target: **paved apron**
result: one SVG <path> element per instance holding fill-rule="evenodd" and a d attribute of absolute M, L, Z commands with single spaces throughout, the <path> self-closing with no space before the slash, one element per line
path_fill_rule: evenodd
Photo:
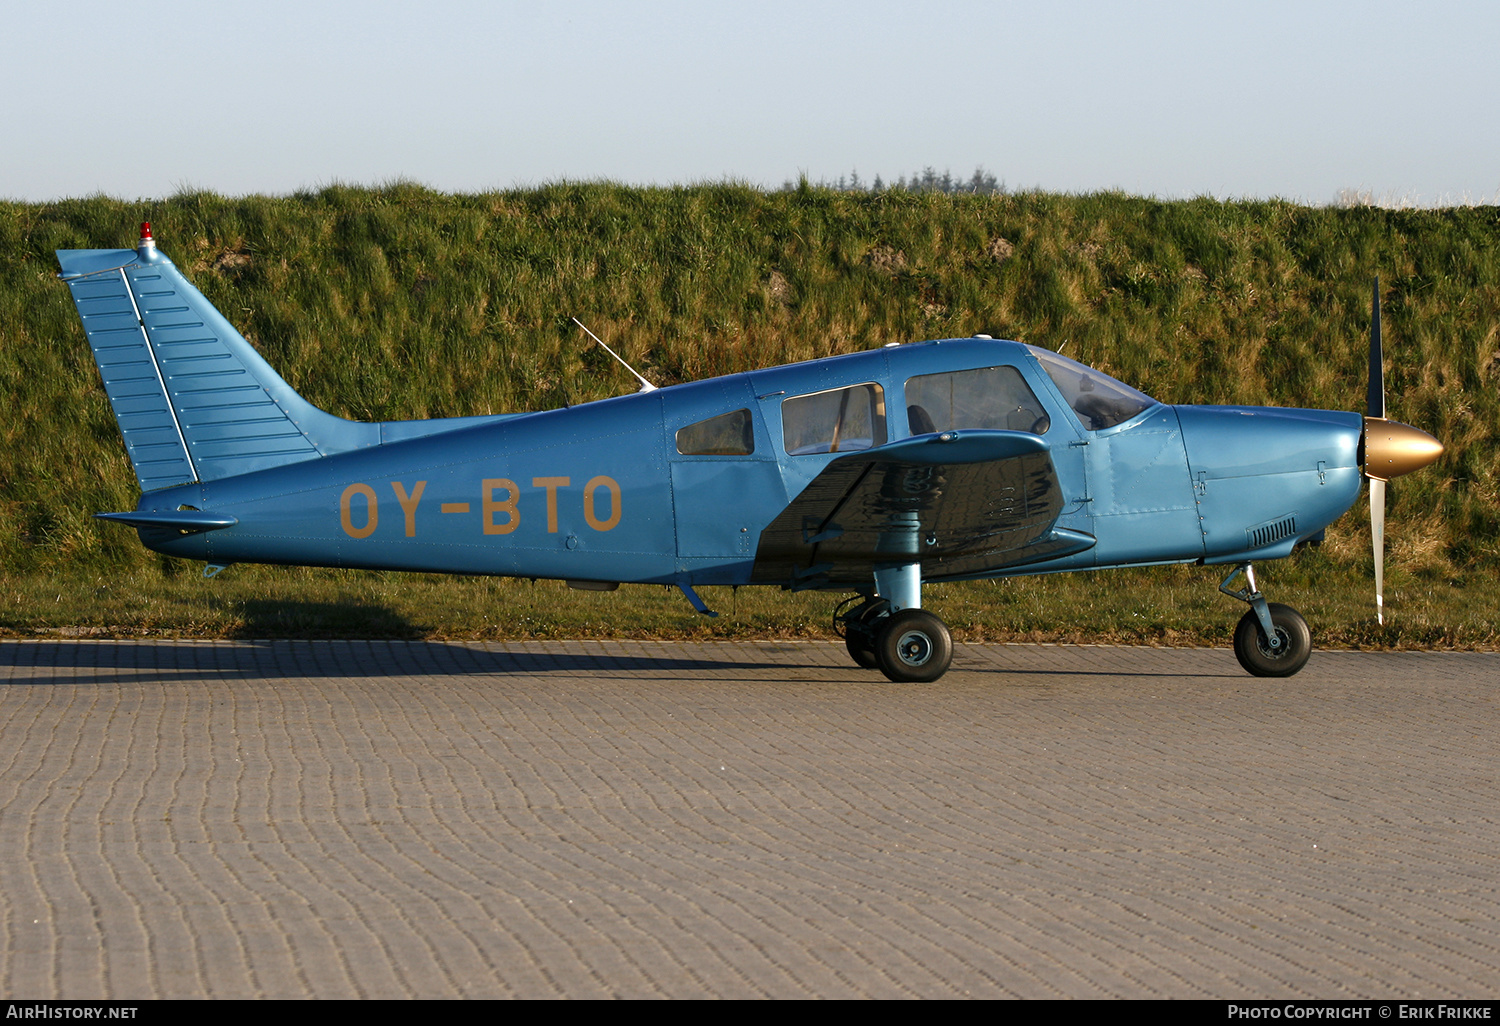
<path fill-rule="evenodd" d="M 1316 652 L 1306 671 L 1285 683 L 1245 677 L 1227 650 L 967 645 L 940 683 L 898 686 L 849 665 L 841 646 L 820 643 L 0 642 L 0 997 L 604 997 L 1496 997 L 1500 992 L 1499 655 Z"/>

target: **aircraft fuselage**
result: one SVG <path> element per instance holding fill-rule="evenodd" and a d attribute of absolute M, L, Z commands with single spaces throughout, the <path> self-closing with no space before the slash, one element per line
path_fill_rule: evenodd
<path fill-rule="evenodd" d="M 1021 567 L 956 576 L 986 576 L 1166 562 L 1231 562 L 1284 556 L 1345 512 L 1359 494 L 1361 417 L 1353 413 L 1267 408 L 1152 405 L 1122 423 L 1094 430 L 1077 414 L 1028 348 L 1013 342 L 965 339 L 907 345 L 717 378 L 560 409 L 510 417 L 236 476 L 144 493 L 138 510 L 197 509 L 236 517 L 233 527 L 188 534 L 156 527 L 140 528 L 141 541 L 157 551 L 219 564 L 257 562 L 667 584 L 750 584 L 761 533 L 829 463 L 850 451 L 919 434 L 907 415 L 916 382 L 944 372 L 1013 367 L 1045 409 L 1035 423 L 1054 466 L 1062 505 L 1057 526 L 1097 537 L 1092 549 Z M 838 439 L 821 451 L 796 451 L 784 415 L 788 402 L 864 385 L 879 399 L 880 438 Z M 743 439 L 727 451 L 683 452 L 680 431 L 741 412 Z"/>

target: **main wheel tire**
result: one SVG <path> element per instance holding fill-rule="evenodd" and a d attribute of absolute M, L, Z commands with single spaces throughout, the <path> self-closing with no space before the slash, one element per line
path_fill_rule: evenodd
<path fill-rule="evenodd" d="M 844 638 L 848 654 L 857 665 L 865 669 L 879 669 L 879 663 L 875 652 L 878 629 L 883 619 L 889 616 L 889 602 L 871 597 L 854 610 L 844 622 Z"/>
<path fill-rule="evenodd" d="M 945 673 L 951 663 L 952 653 L 951 636 L 945 624 L 936 616 L 921 609 L 910 609 L 898 612 L 880 623 L 875 639 L 875 655 L 879 668 L 888 679 L 898 683 L 935 681 Z"/>
<path fill-rule="evenodd" d="M 1234 648 L 1237 659 L 1245 670 L 1253 675 L 1263 677 L 1286 677 L 1296 674 L 1307 662 L 1311 652 L 1311 636 L 1306 622 L 1294 608 L 1283 604 L 1271 603 L 1268 607 L 1273 627 L 1281 643 L 1279 647 L 1273 649 L 1267 644 L 1262 632 L 1259 620 L 1253 608 L 1242 617 L 1235 631 Z"/>
<path fill-rule="evenodd" d="M 848 625 L 846 628 L 845 641 L 848 654 L 857 665 L 865 669 L 878 669 L 879 665 L 875 652 L 873 635 L 861 625 Z"/>

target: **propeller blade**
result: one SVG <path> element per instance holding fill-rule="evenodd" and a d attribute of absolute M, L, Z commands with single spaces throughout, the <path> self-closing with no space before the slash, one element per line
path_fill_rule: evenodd
<path fill-rule="evenodd" d="M 1416 428 L 1386 419 L 1383 372 L 1379 280 L 1377 275 L 1373 285 L 1369 362 L 1369 376 L 1364 436 L 1364 474 L 1370 483 L 1370 516 L 1378 623 L 1383 624 L 1383 567 L 1387 481 L 1429 465 L 1445 451 L 1442 443 L 1429 434 Z"/>
<path fill-rule="evenodd" d="M 1386 417 L 1384 392 L 1379 285 L 1378 274 L 1374 281 L 1372 301 L 1372 316 L 1370 340 L 1367 403 L 1367 416 L 1373 418 L 1382 418 Z"/>
<path fill-rule="evenodd" d="M 1383 625 L 1383 558 L 1385 527 L 1386 481 L 1376 478 L 1370 478 L 1370 515 L 1377 612 L 1377 622 Z"/>
<path fill-rule="evenodd" d="M 1383 365 L 1378 274 L 1373 282 L 1367 394 L 1367 417 L 1381 419 L 1385 417 Z M 1377 613 L 1377 622 L 1383 626 L 1383 563 L 1386 480 L 1371 477 L 1370 482 L 1370 516 Z M 1367 423 L 1366 432 L 1368 439 L 1369 427 Z"/>

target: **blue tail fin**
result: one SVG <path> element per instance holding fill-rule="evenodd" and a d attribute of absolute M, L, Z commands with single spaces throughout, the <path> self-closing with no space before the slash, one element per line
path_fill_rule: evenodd
<path fill-rule="evenodd" d="M 156 247 L 146 224 L 137 250 L 59 250 L 57 256 L 82 321 L 142 491 L 228 477 L 381 443 L 381 425 L 344 420 L 319 410 L 298 395 Z"/>

